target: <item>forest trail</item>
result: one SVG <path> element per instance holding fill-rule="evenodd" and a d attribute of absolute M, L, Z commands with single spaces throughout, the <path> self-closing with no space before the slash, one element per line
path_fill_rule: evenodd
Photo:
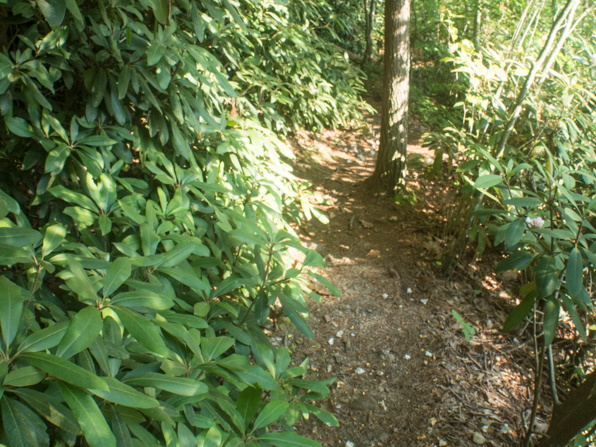
<path fill-rule="evenodd" d="M 327 131 L 316 134 L 300 133 L 295 140 L 295 174 L 310 182 L 331 222 L 327 225 L 314 222 L 302 232 L 305 243 L 323 254 L 328 265 L 323 274 L 341 290 L 341 298 L 325 296 L 322 303 L 312 303 L 310 323 L 316 333 L 314 341 L 296 335 L 296 359 L 309 356 L 313 379 L 337 378 L 330 397 L 319 404 L 339 419 L 341 427 L 329 427 L 315 420 L 299 425 L 299 431 L 327 446 L 365 447 L 460 446 L 514 446 L 522 436 L 521 415 L 530 405 L 531 371 L 518 341 L 500 331 L 511 301 L 506 281 L 491 274 L 495 261 L 487 260 L 470 266 L 465 277 L 443 278 L 439 272 L 440 259 L 448 235 L 443 234 L 450 193 L 442 183 L 427 180 L 425 173 L 433 155 L 420 145 L 421 127 L 412 121 L 410 133 L 408 186 L 416 195 L 415 203 L 398 205 L 387 197 L 371 194 L 362 183 L 373 172 L 380 122 L 378 114 L 368 118 L 368 127 L 359 130 Z M 477 331 L 468 343 L 451 310 L 456 309 Z"/>

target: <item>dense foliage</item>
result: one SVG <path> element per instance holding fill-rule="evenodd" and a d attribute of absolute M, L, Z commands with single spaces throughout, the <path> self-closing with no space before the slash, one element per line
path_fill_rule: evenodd
<path fill-rule="evenodd" d="M 446 151 L 457 162 L 462 197 L 476 197 L 467 201 L 468 213 L 458 225 L 465 229 L 459 239 L 472 238 L 481 254 L 488 246 L 499 247 L 507 254 L 496 270 L 523 272 L 524 281 L 519 293 L 522 299 L 505 324 L 505 330 L 512 330 L 527 318 L 534 321 L 537 361 L 537 389 L 541 390 L 541 376 L 546 363 L 553 365 L 552 343 L 562 335 L 562 321 L 577 331 L 575 369 L 560 372 L 582 376 L 594 369 L 594 353 L 586 342 L 596 329 L 594 283 L 596 268 L 596 123 L 594 111 L 596 107 L 596 55 L 593 8 L 583 2 L 571 0 L 549 4 L 528 2 L 525 9 L 516 3 L 479 12 L 486 20 L 480 33 L 463 39 L 455 18 L 444 22 L 450 36 L 449 57 L 444 60 L 451 65 L 465 93 L 457 105 L 462 110 L 463 123 L 427 135 L 427 145 L 436 150 L 439 160 Z M 536 396 L 531 420 L 535 417 L 540 391 Z M 526 443 L 531 439 L 532 427 L 530 423 Z M 552 369 L 551 380 L 554 384 L 557 371 Z M 462 248 L 456 244 L 453 254 Z"/>
<path fill-rule="evenodd" d="M 0 441 L 12 445 L 171 446 L 319 445 L 292 432 L 291 425 L 311 413 L 332 425 L 336 419 L 310 403 L 327 395 L 329 383 L 306 380 L 307 362 L 293 367 L 288 348 L 273 346 L 263 332 L 273 316 L 283 312 L 305 335 L 312 335 L 306 320 L 305 297 L 319 298 L 308 286 L 308 277 L 332 287 L 308 268 L 324 265 L 319 253 L 304 249 L 289 224 L 313 213 L 305 190 L 293 178 L 283 158 L 291 156 L 275 134 L 301 126 L 343 125 L 358 117 L 360 80 L 350 71 L 346 57 L 308 28 L 316 10 L 300 15 L 300 2 L 207 0 L 39 1 L 7 0 L 0 5 L 0 173 L 0 390 L 2 417 Z M 289 258 L 288 246 L 303 254 L 296 259 Z"/>

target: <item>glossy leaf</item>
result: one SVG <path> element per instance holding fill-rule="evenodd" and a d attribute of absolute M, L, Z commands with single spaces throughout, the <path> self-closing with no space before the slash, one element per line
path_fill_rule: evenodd
<path fill-rule="evenodd" d="M 50 445 L 49 437 L 46 431 L 46 427 L 42 420 L 28 407 L 15 399 L 5 397 L 0 400 L 2 412 L 2 420 L 4 431 L 8 444 L 12 447 L 42 447 Z"/>
<path fill-rule="evenodd" d="M 551 344 L 555 337 L 559 319 L 560 305 L 558 301 L 555 298 L 551 297 L 547 299 L 547 300 L 544 306 L 543 335 L 544 333 L 544 345 L 548 346 Z"/>
<path fill-rule="evenodd" d="M 22 289 L 4 276 L 0 276 L 0 324 L 2 331 L 2 336 L 7 347 L 10 346 L 16 335 L 21 323 L 21 316 L 23 311 L 24 299 L 22 295 Z"/>
<path fill-rule="evenodd" d="M 50 423 L 69 433 L 76 434 L 80 434 L 80 428 L 72 413 L 60 400 L 45 393 L 25 388 L 12 390 L 16 395 Z"/>
<path fill-rule="evenodd" d="M 474 184 L 474 188 L 479 189 L 484 189 L 496 186 L 502 184 L 502 177 L 498 175 L 491 174 L 487 174 L 479 177 Z"/>
<path fill-rule="evenodd" d="M 110 390 L 91 390 L 92 393 L 110 402 L 125 406 L 136 408 L 153 408 L 158 406 L 159 402 L 155 399 L 147 395 L 136 390 L 132 387 L 125 384 L 113 377 L 101 377 L 107 384 Z"/>
<path fill-rule="evenodd" d="M 57 346 L 64 336 L 68 326 L 69 322 L 61 322 L 40 330 L 33 332 L 24 339 L 18 347 L 19 351 L 25 351 L 34 352 L 47 350 Z"/>
<path fill-rule="evenodd" d="M 121 257 L 113 261 L 107 271 L 105 281 L 104 280 L 103 292 L 104 296 L 109 296 L 114 292 L 130 277 L 132 269 L 130 259 L 126 257 Z"/>
<path fill-rule="evenodd" d="M 41 234 L 35 230 L 27 228 L 17 228 L 5 227 L 0 229 L 0 244 L 16 247 L 23 247 L 33 245 L 40 241 L 42 238 Z"/>
<path fill-rule="evenodd" d="M 60 383 L 60 389 L 64 399 L 73 412 L 86 440 L 90 447 L 117 447 L 116 439 L 97 404 L 93 398 L 88 394 L 75 387 Z"/>
<path fill-rule="evenodd" d="M 244 422 L 244 429 L 246 430 L 253 419 L 261 403 L 262 390 L 253 386 L 249 386 L 240 392 L 237 400 L 236 407 Z"/>
<path fill-rule="evenodd" d="M 581 253 L 576 246 L 574 247 L 569 254 L 569 258 L 567 264 L 565 274 L 567 289 L 569 293 L 572 297 L 576 297 L 580 295 L 584 289 L 583 282 L 583 272 L 584 266 Z"/>
<path fill-rule="evenodd" d="M 168 351 L 159 328 L 153 323 L 132 310 L 125 307 L 114 306 L 113 308 L 128 332 L 142 345 L 150 351 L 155 353 L 163 357 L 167 357 Z"/>
<path fill-rule="evenodd" d="M 67 359 L 87 348 L 92 344 L 94 340 L 98 337 L 103 325 L 101 314 L 99 310 L 92 306 L 87 306 L 75 314 L 71 320 L 65 333 L 57 348 L 56 355 L 63 358 Z"/>
<path fill-rule="evenodd" d="M 271 401 L 261 410 L 255 421 L 253 425 L 253 430 L 258 430 L 258 429 L 269 425 L 275 422 L 284 415 L 289 407 L 289 403 L 285 401 Z"/>
<path fill-rule="evenodd" d="M 157 310 L 165 310 L 171 308 L 173 305 L 173 300 L 169 297 L 145 290 L 138 290 L 131 292 L 125 292 L 118 294 L 111 299 L 111 304 L 114 305 L 129 307 L 145 307 Z"/>
<path fill-rule="evenodd" d="M 65 238 L 67 230 L 62 224 L 57 223 L 46 228 L 43 239 L 42 248 L 42 257 L 46 257 L 47 255 L 51 253 L 62 244 Z"/>
<path fill-rule="evenodd" d="M 19 368 L 8 373 L 4 379 L 3 385 L 18 387 L 25 387 L 34 385 L 38 383 L 45 378 L 46 374 L 33 367 L 29 366 L 24 366 L 26 367 Z"/>
<path fill-rule="evenodd" d="M 18 355 L 20 359 L 30 364 L 56 378 L 67 383 L 84 388 L 91 389 L 98 389 L 109 390 L 105 381 L 91 372 L 76 365 L 69 361 L 51 354 L 39 352 L 28 352 Z"/>
<path fill-rule="evenodd" d="M 208 389 L 204 383 L 200 381 L 182 377 L 176 377 L 168 376 L 163 374 L 148 372 L 149 373 L 136 374 L 125 379 L 124 382 L 128 384 L 147 387 L 155 387 L 171 393 L 183 396 L 194 396 L 206 393 Z"/>

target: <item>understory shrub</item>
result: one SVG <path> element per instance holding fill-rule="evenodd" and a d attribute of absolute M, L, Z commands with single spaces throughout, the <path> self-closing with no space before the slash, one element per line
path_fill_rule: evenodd
<path fill-rule="evenodd" d="M 340 54 L 307 45 L 318 40 L 278 2 L 211 0 L 36 1 L 6 0 L 0 6 L 0 99 L 0 403 L 2 415 L 0 441 L 12 446 L 86 445 L 95 446 L 315 446 L 320 444 L 293 433 L 293 423 L 311 414 L 334 426 L 337 420 L 312 403 L 328 395 L 330 382 L 307 380 L 308 363 L 294 364 L 289 349 L 272 345 L 263 330 L 277 313 L 284 313 L 306 336 L 313 336 L 308 324 L 306 298 L 320 299 L 309 287 L 309 280 L 319 281 L 337 294 L 335 287 L 309 269 L 324 266 L 320 254 L 302 247 L 290 224 L 317 211 L 309 207 L 308 194 L 293 177 L 285 159 L 292 156 L 274 132 L 302 126 L 342 125 L 357 118 L 359 80 Z M 302 253 L 300 259 L 286 260 L 289 246 Z"/>

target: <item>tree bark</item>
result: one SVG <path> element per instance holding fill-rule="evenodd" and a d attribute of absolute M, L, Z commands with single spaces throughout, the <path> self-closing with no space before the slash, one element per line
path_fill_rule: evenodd
<path fill-rule="evenodd" d="M 370 62 L 372 56 L 373 50 L 373 38 L 375 18 L 376 8 L 376 4 L 377 0 L 363 0 L 364 4 L 365 18 L 365 34 L 366 44 L 365 51 L 363 57 L 362 64 L 364 65 Z"/>
<path fill-rule="evenodd" d="M 563 403 L 555 407 L 553 414 L 546 436 L 538 445 L 540 447 L 564 447 L 587 425 L 596 418 L 596 372 L 592 372 L 587 376 L 585 381 L 576 389 L 571 393 Z"/>
<path fill-rule="evenodd" d="M 374 188 L 383 191 L 394 193 L 403 187 L 405 183 L 406 156 L 407 144 L 410 54 L 409 30 L 410 26 L 410 0 L 385 0 L 385 34 L 383 94 L 380 145 L 379 152 L 371 182 Z"/>

